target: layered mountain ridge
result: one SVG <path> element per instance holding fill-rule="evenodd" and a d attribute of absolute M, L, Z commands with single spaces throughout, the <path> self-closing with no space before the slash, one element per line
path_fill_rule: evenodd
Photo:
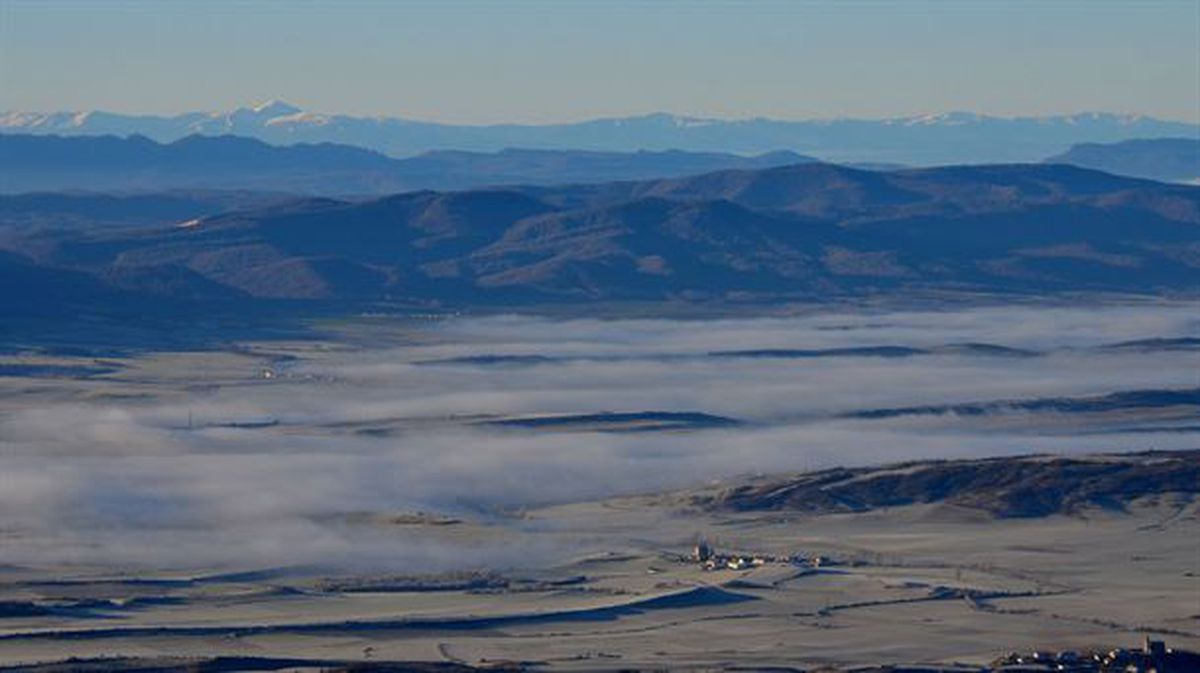
<path fill-rule="evenodd" d="M 116 136 L 0 135 L 0 192 L 81 190 L 121 192 L 190 189 L 245 189 L 334 196 L 341 195 L 384 194 L 425 189 L 460 190 L 503 184 L 533 184 L 552 185 L 681 176 L 735 168 L 754 169 L 814 161 L 811 157 L 784 151 L 748 156 L 725 153 L 672 151 L 605 152 L 570 150 L 507 149 L 496 152 L 433 151 L 406 159 L 394 159 L 366 148 L 334 143 L 274 145 L 249 137 L 191 135 L 167 144 L 138 135 L 122 138 Z"/>
<path fill-rule="evenodd" d="M 1074 146 L 1066 152 L 1047 159 L 1048 163 L 1065 163 L 1122 175 L 1159 180 L 1200 184 L 1200 133 L 1191 138 L 1164 138 L 1136 139 L 1107 144 L 1097 143 L 1087 143 Z"/>
<path fill-rule="evenodd" d="M 417 191 L 364 200 L 313 198 L 281 201 L 183 221 L 8 231 L 0 240 L 9 266 L 91 279 L 107 291 L 181 301 L 254 302 L 283 300 L 322 303 L 357 309 L 380 305 L 472 307 L 599 301 L 747 302 L 824 301 L 839 297 L 902 296 L 915 292 L 996 293 L 1044 296 L 1059 293 L 1108 292 L 1152 294 L 1193 293 L 1200 289 L 1200 188 L 1137 180 L 1061 165 L 996 165 L 879 172 L 815 163 L 754 170 L 732 170 L 680 178 L 551 187 L 518 187 L 447 192 Z M 43 195 L 37 208 L 52 208 L 53 198 Z"/>

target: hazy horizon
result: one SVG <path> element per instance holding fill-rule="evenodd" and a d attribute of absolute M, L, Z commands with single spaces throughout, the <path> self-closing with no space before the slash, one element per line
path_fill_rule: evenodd
<path fill-rule="evenodd" d="M 882 119 L 964 110 L 990 116 L 1044 116 L 1098 111 L 1196 123 L 1200 118 L 1200 5 L 1190 2 L 1084 3 L 1071 0 L 1043 3 L 950 3 L 914 2 L 703 3 L 684 12 L 670 3 L 552 3 L 532 1 L 501 5 L 466 1 L 441 3 L 222 3 L 216 12 L 211 4 L 0 0 L 0 109 L 19 111 L 101 110 L 127 114 L 171 115 L 195 110 L 226 110 L 274 97 L 312 111 L 473 125 L 561 123 L 656 113 L 715 119 Z"/>
<path fill-rule="evenodd" d="M 390 118 L 423 123 L 470 127 L 507 126 L 547 126 L 664 116 L 679 119 L 731 122 L 756 121 L 794 122 L 798 123 L 848 121 L 881 122 L 916 120 L 963 115 L 1003 120 L 1038 119 L 1068 117 L 1110 116 L 1133 119 L 1151 119 L 1167 122 L 1200 125 L 1200 119 L 1177 119 L 1136 112 L 1116 112 L 1109 110 L 1082 110 L 1054 112 L 1043 114 L 990 114 L 968 109 L 938 110 L 906 115 L 874 116 L 843 115 L 839 116 L 781 117 L 764 115 L 726 116 L 688 114 L 670 110 L 652 110 L 621 115 L 608 115 L 557 120 L 529 121 L 498 120 L 474 122 L 387 115 L 383 113 L 354 114 L 334 109 L 311 108 L 280 96 L 256 99 L 224 108 L 206 107 L 166 112 L 122 111 L 93 107 L 62 109 L 26 109 L 2 108 L 0 114 L 59 114 L 66 113 L 83 114 L 100 113 L 167 118 L 194 113 L 220 115 L 242 110 L 257 110 L 272 105 L 282 105 L 296 108 L 307 114 L 350 117 L 362 119 Z"/>

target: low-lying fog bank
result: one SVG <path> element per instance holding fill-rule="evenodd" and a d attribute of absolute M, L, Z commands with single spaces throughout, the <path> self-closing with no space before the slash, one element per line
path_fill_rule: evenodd
<path fill-rule="evenodd" d="M 434 568 L 547 562 L 588 548 L 590 542 L 539 544 L 534 523 L 494 516 L 529 506 L 685 486 L 732 475 L 866 464 L 921 458 L 1200 447 L 1194 405 L 1144 403 L 1126 408 L 1050 405 L 986 407 L 984 413 L 861 414 L 870 411 L 1027 400 L 1088 399 L 1122 391 L 1196 390 L 1200 385 L 1200 304 L 1177 303 L 1095 308 L 985 308 L 947 312 L 829 314 L 784 318 L 701 321 L 639 320 L 556 320 L 526 317 L 460 319 L 389 330 L 376 348 L 296 351 L 293 358 L 246 358 L 239 376 L 189 389 L 222 354 L 137 360 L 86 381 L 61 381 L 61 393 L 31 404 L 18 383 L 4 388 L 0 401 L 0 542 L 6 563 L 97 563 L 150 568 L 316 563 Z M 441 511 L 526 531 L 517 543 L 482 535 L 430 542 L 413 526 L 365 526 L 346 514 Z M 715 422 L 668 431 L 639 421 L 638 412 L 694 412 Z M 524 420 L 550 414 L 582 415 L 586 422 L 545 424 Z M 264 343 L 256 351 L 279 354 L 284 348 Z M 616 412 L 620 424 L 608 426 L 603 412 Z"/>

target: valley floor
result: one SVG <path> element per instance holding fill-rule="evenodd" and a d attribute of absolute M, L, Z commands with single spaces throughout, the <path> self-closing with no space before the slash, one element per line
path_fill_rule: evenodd
<path fill-rule="evenodd" d="M 1099 511 L 1031 520 L 998 520 L 960 509 L 921 505 L 862 513 L 805 517 L 713 515 L 682 509 L 674 498 L 630 498 L 528 511 L 516 522 L 421 524 L 427 539 L 483 536 L 530 537 L 531 547 L 588 538 L 608 550 L 546 569 L 519 572 L 520 580 L 468 590 L 408 584 L 388 586 L 387 578 L 355 577 L 360 586 L 322 581 L 308 569 L 206 576 L 123 575 L 74 567 L 6 567 L 0 575 L 0 606 L 10 609 L 0 622 L 0 663 L 11 665 L 76 657 L 241 656 L 374 661 L 447 661 L 477 665 L 500 662 L 537 662 L 552 669 L 858 665 L 904 662 L 985 663 L 1009 651 L 1064 650 L 1136 646 L 1145 634 L 1179 648 L 1200 649 L 1200 518 L 1195 502 L 1169 497 L 1139 502 L 1126 514 Z M 718 550 L 779 558 L 745 570 L 704 570 L 686 559 L 691 537 L 705 532 Z M 795 556 L 826 558 L 817 568 L 783 561 Z M 20 605 L 52 607 L 41 614 L 16 615 Z"/>

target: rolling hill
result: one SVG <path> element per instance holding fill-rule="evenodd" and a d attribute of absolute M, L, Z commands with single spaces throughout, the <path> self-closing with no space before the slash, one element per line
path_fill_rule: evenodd
<path fill-rule="evenodd" d="M 838 468 L 732 486 L 693 497 L 690 504 L 706 509 L 737 512 L 790 511 L 811 513 L 852 512 L 917 504 L 938 503 L 978 510 L 1000 518 L 1028 518 L 1077 513 L 1089 508 L 1121 509 L 1140 497 L 1177 494 L 1194 499 L 1200 492 L 1200 451 L 1171 452 L 1089 456 L 1077 458 L 1042 456 L 1007 457 L 973 460 L 920 462 L 869 468 Z"/>

